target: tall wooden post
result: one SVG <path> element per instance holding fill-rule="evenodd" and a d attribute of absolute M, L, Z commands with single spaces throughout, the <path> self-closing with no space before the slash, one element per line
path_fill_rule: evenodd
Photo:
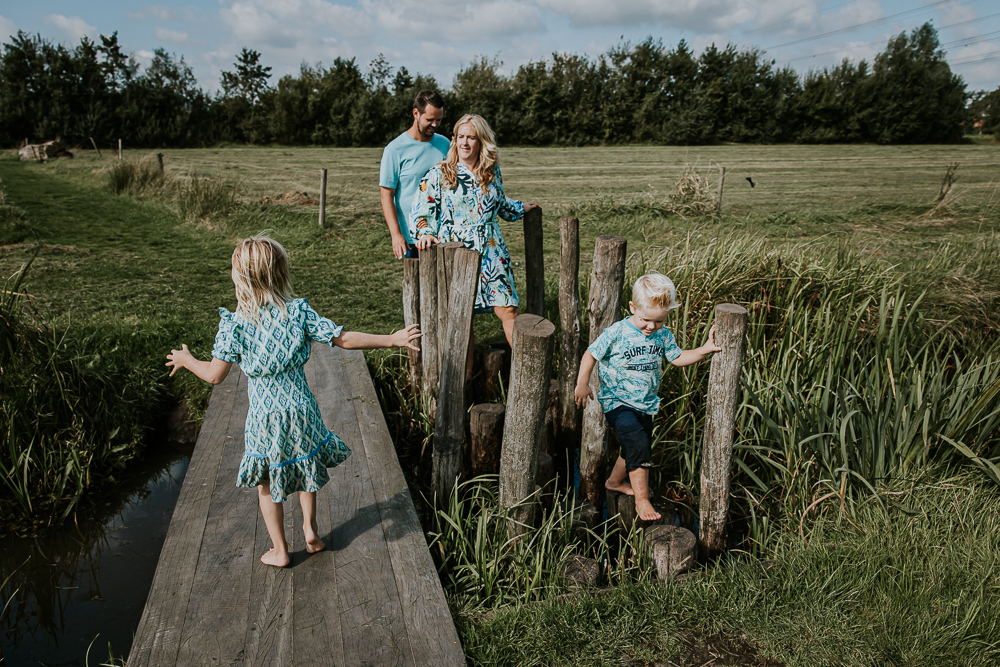
<path fill-rule="evenodd" d="M 494 348 L 488 350 L 483 354 L 481 392 L 480 401 L 494 401 L 501 398 L 503 390 L 509 386 L 509 371 L 510 367 L 509 350 L 502 348 Z"/>
<path fill-rule="evenodd" d="M 559 310 L 561 327 L 558 419 L 555 430 L 561 440 L 567 439 L 574 445 L 580 429 L 581 413 L 575 404 L 575 389 L 581 355 L 580 346 L 581 321 L 579 315 L 579 221 L 576 217 L 559 219 L 560 233 Z"/>
<path fill-rule="evenodd" d="M 118 141 L 118 159 L 120 162 L 123 158 L 122 149 L 122 141 L 120 138 Z"/>
<path fill-rule="evenodd" d="M 725 167 L 719 164 L 719 179 L 717 192 L 716 211 L 717 214 L 721 214 L 722 206 L 723 187 L 725 176 Z"/>
<path fill-rule="evenodd" d="M 437 407 L 433 448 L 432 484 L 440 500 L 446 498 L 461 474 L 462 451 L 465 433 L 465 374 L 475 296 L 475 285 L 480 266 L 480 253 L 462 247 L 454 250 L 451 277 L 454 288 L 450 296 L 447 334 L 442 349 L 439 396 Z"/>
<path fill-rule="evenodd" d="M 621 307 L 621 296 L 624 280 L 627 243 L 623 236 L 603 235 L 596 240 L 587 310 L 590 326 L 589 343 L 593 343 L 604 330 L 618 319 Z M 595 399 L 588 401 L 584 411 L 580 453 L 580 495 L 588 502 L 600 507 L 600 499 L 604 492 L 604 458 L 607 440 L 607 426 L 600 404 L 596 399 L 599 389 L 598 365 L 594 365 L 589 384 Z"/>
<path fill-rule="evenodd" d="M 87 137 L 89 138 L 92 145 L 97 153 L 99 158 L 102 157 L 99 149 L 96 143 L 93 139 L 92 137 Z"/>
<path fill-rule="evenodd" d="M 320 228 L 325 228 L 325 222 L 326 192 L 327 186 L 327 169 L 324 168 L 320 170 L 320 192 L 319 215 L 318 223 Z"/>
<path fill-rule="evenodd" d="M 725 549 L 725 530 L 729 503 L 730 477 L 735 414 L 739 401 L 739 383 L 744 352 L 747 323 L 747 310 L 736 304 L 720 304 L 715 307 L 716 343 L 723 349 L 712 357 L 706 401 L 706 412 L 701 477 L 700 518 L 700 540 L 704 556 L 711 559 Z"/>
<path fill-rule="evenodd" d="M 425 401 L 432 402 L 437 397 L 439 380 L 439 365 L 437 315 L 438 310 L 437 265 L 437 246 L 432 246 L 428 249 L 419 251 L 419 292 L 422 336 L 420 342 L 421 351 L 423 392 Z"/>
<path fill-rule="evenodd" d="M 159 171 L 162 178 L 165 172 L 164 170 L 163 153 L 157 153 L 156 156 L 158 161 Z"/>
<path fill-rule="evenodd" d="M 449 304 L 451 289 L 451 281 L 455 252 L 465 246 L 460 242 L 440 243 L 437 247 L 437 328 L 441 342 L 438 347 L 439 368 L 443 368 L 443 359 L 445 354 L 444 339 L 448 330 L 448 320 L 450 311 Z"/>
<path fill-rule="evenodd" d="M 516 318 L 513 331 L 513 356 L 501 455 L 499 492 L 501 508 L 509 509 L 535 492 L 537 459 L 544 428 L 553 353 L 554 324 L 539 316 L 523 313 Z M 509 530 L 512 535 L 524 532 L 521 524 L 530 525 L 533 515 L 533 504 L 528 503 L 513 514 Z"/>
<path fill-rule="evenodd" d="M 470 459 L 468 468 L 471 477 L 487 474 L 495 474 L 499 473 L 501 448 L 506 410 L 504 404 L 494 403 L 484 403 L 473 406 L 470 412 Z"/>
<path fill-rule="evenodd" d="M 543 243 L 542 212 L 541 208 L 535 208 L 525 214 L 523 222 L 524 233 L 526 282 L 525 287 L 525 296 L 523 312 L 544 316 L 545 281 L 544 272 Z"/>
<path fill-rule="evenodd" d="M 403 258 L 403 305 L 404 323 L 407 327 L 413 324 L 420 324 L 420 287 L 419 283 L 420 263 L 419 259 L 413 258 Z M 412 390 L 415 394 L 420 391 L 422 374 L 421 369 L 421 351 L 408 349 L 410 377 Z M 423 347 L 418 340 L 418 347 Z"/>

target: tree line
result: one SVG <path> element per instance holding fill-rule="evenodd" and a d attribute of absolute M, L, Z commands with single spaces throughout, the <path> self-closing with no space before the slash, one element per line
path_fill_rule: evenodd
<path fill-rule="evenodd" d="M 624 43 L 595 58 L 560 53 L 505 74 L 497 59 L 479 58 L 458 72 L 450 89 L 440 90 L 435 78 L 394 68 L 382 55 L 363 68 L 353 59 L 336 58 L 330 66 L 303 64 L 297 75 L 285 75 L 272 85 L 271 68 L 261 64 L 260 53 L 244 47 L 215 95 L 203 91 L 184 59 L 159 48 L 142 72 L 134 58 L 122 52 L 116 33 L 69 48 L 20 32 L 4 45 L 0 63 L 0 146 L 61 137 L 64 142 L 112 145 L 120 138 L 130 147 L 192 147 L 227 143 L 351 146 L 382 146 L 410 124 L 412 99 L 419 90 L 438 87 L 446 102 L 444 133 L 463 112 L 479 113 L 488 119 L 503 145 L 704 144 L 723 142 L 774 143 L 944 143 L 961 141 L 967 131 L 1000 131 L 1000 91 L 968 93 L 961 77 L 951 71 L 933 26 L 929 24 L 892 38 L 871 63 L 849 61 L 801 76 L 789 67 L 778 68 L 761 49 L 711 46 L 696 56 L 683 40 L 672 49 L 651 37 L 638 44 Z"/>

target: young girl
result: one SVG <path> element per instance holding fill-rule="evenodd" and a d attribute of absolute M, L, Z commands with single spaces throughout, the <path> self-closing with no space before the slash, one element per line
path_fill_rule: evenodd
<path fill-rule="evenodd" d="M 421 335 L 416 324 L 388 336 L 346 331 L 316 313 L 304 299 L 293 299 L 286 251 L 278 242 L 263 233 L 240 241 L 232 256 L 232 274 L 238 306 L 235 314 L 220 307 L 221 318 L 210 361 L 201 361 L 192 356 L 185 344 L 167 356 L 171 376 L 182 367 L 211 384 L 221 384 L 235 361 L 248 378 L 249 406 L 245 430 L 245 452 L 239 467 L 237 486 L 257 487 L 260 507 L 273 547 L 260 558 L 264 564 L 283 567 L 290 563 L 283 525 L 283 503 L 289 494 L 299 493 L 307 553 L 314 553 L 326 548 L 319 536 L 316 515 L 316 492 L 330 480 L 327 469 L 343 462 L 352 452 L 341 439 L 325 427 L 316 401 L 307 384 L 303 367 L 311 354 L 311 340 L 348 349 L 403 347 L 418 349 L 412 342 Z"/>

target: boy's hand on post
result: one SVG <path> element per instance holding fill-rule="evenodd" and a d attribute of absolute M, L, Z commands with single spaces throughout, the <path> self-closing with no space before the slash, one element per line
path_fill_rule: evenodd
<path fill-rule="evenodd" d="M 578 408 L 584 408 L 588 399 L 593 399 L 593 394 L 588 384 L 577 384 L 574 392 L 575 396 L 575 403 Z"/>
<path fill-rule="evenodd" d="M 405 347 L 419 352 L 420 348 L 411 342 L 419 338 L 423 335 L 419 330 L 419 324 L 412 324 L 404 329 L 396 332 L 390 336 L 392 347 Z"/>
<path fill-rule="evenodd" d="M 711 353 L 722 351 L 722 348 L 716 344 L 714 337 L 716 326 L 714 323 L 710 329 L 708 339 L 702 348 L 706 356 Z"/>

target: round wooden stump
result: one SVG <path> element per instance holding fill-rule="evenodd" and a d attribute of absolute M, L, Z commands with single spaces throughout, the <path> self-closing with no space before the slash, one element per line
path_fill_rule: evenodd
<path fill-rule="evenodd" d="M 597 560 L 578 555 L 568 557 L 561 570 L 561 576 L 565 584 L 572 588 L 592 588 L 597 586 L 600 574 L 600 567 Z"/>
<path fill-rule="evenodd" d="M 697 540 L 693 533 L 687 529 L 675 526 L 668 526 L 658 525 L 645 528 L 645 536 L 647 548 L 656 567 L 658 579 L 662 581 L 674 578 L 679 574 L 690 569 L 697 559 Z"/>

